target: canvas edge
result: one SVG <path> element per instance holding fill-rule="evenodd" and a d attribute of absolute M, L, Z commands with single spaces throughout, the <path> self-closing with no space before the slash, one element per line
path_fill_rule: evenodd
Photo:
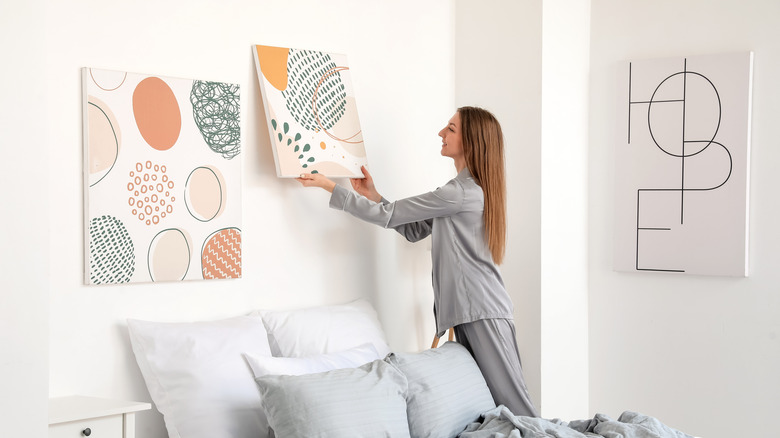
<path fill-rule="evenodd" d="M 752 117 L 753 95 L 754 57 L 754 51 L 749 51 L 745 54 L 747 57 L 748 68 L 747 89 L 747 112 L 746 129 L 747 133 L 746 144 L 746 159 L 747 163 L 746 170 L 746 189 L 745 222 L 745 254 L 744 277 L 749 277 L 749 261 L 750 255 L 749 251 L 750 223 L 751 164 L 752 138 Z"/>
<path fill-rule="evenodd" d="M 258 49 L 263 44 L 253 44 L 252 49 L 259 89 L 263 105 L 265 122 L 268 130 L 268 137 L 273 155 L 277 177 L 282 178 L 286 177 L 291 178 L 291 176 L 282 175 L 278 154 L 272 132 L 274 131 L 270 121 L 268 100 L 266 94 L 265 87 L 263 81 L 263 76 L 260 64 Z"/>
<path fill-rule="evenodd" d="M 89 228 L 89 174 L 88 170 L 89 150 L 89 131 L 88 108 L 88 81 L 89 67 L 81 67 L 82 79 L 82 173 L 83 195 L 83 229 L 82 227 L 84 246 L 84 285 L 91 285 L 90 277 L 89 250 L 90 239 Z"/>

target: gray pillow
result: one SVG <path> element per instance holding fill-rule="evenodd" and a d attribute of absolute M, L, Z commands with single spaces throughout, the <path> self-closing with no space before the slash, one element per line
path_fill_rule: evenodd
<path fill-rule="evenodd" d="M 261 392 L 262 405 L 275 436 L 283 438 L 306 437 L 358 438 L 363 437 L 409 437 L 405 399 L 407 388 L 406 378 L 399 370 L 379 359 L 357 368 L 340 369 L 321 373 L 293 376 L 286 375 L 264 376 L 255 379 Z"/>
<path fill-rule="evenodd" d="M 467 425 L 478 420 L 481 414 L 496 407 L 495 403 L 484 379 L 474 359 L 465 347 L 455 342 L 447 342 L 440 347 L 417 353 L 402 354 L 392 353 L 384 359 L 399 369 L 408 379 L 407 412 L 411 438 L 438 437 L 455 437 L 464 430 Z"/>

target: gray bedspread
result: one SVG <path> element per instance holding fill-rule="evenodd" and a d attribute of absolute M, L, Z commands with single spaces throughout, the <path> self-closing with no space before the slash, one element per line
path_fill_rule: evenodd
<path fill-rule="evenodd" d="M 462 438 L 643 438 L 694 438 L 689 435 L 668 427 L 657 419 L 649 416 L 626 410 L 617 420 L 613 420 L 606 415 L 598 414 L 592 419 L 566 422 L 557 419 L 551 420 L 521 416 L 516 416 L 503 405 L 482 414 L 483 421 L 479 423 L 472 423 L 457 437 Z"/>

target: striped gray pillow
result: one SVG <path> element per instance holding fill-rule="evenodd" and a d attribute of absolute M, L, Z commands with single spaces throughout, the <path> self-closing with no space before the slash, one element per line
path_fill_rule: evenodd
<path fill-rule="evenodd" d="M 283 438 L 303 437 L 364 438 L 409 438 L 409 431 L 406 413 L 406 402 L 407 380 L 399 370 L 383 361 L 377 360 L 356 368 L 350 368 L 297 376 L 283 375 L 262 376 L 255 379 L 261 392 L 262 405 L 275 436 Z"/>
<path fill-rule="evenodd" d="M 400 354 L 392 352 L 385 360 L 399 369 L 408 379 L 407 406 L 407 415 L 412 438 L 454 437 L 463 431 L 468 424 L 478 420 L 482 413 L 496 407 L 495 403 L 478 366 L 466 348 L 455 342 L 448 342 L 440 347 L 417 353 Z"/>

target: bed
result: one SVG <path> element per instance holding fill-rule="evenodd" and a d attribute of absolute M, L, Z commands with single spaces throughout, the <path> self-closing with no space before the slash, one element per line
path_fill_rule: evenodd
<path fill-rule="evenodd" d="M 616 421 L 599 413 L 592 419 L 568 422 L 516 416 L 505 407 L 495 405 L 477 365 L 464 347 L 452 341 L 418 353 L 391 353 L 374 308 L 364 299 L 344 304 L 283 311 L 259 310 L 247 315 L 215 321 L 172 323 L 128 319 L 128 332 L 135 357 L 155 407 L 162 415 L 170 438 L 409 437 L 459 437 L 463 438 L 528 437 L 588 438 L 605 437 L 642 438 L 692 438 L 654 418 L 626 410 Z"/>

